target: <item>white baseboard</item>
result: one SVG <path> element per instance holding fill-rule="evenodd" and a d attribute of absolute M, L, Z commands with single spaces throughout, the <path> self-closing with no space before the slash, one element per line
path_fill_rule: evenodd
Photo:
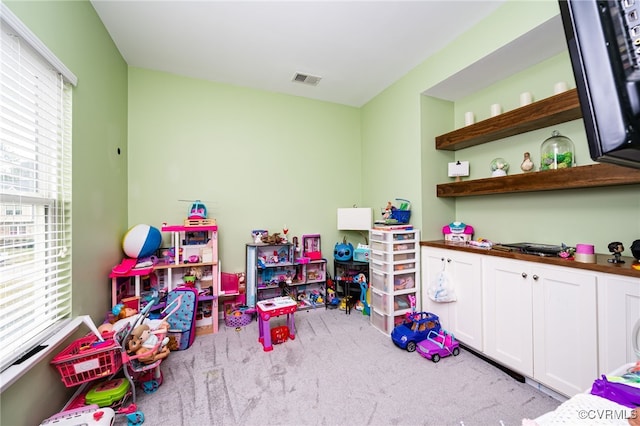
<path fill-rule="evenodd" d="M 548 395 L 561 402 L 568 400 L 567 396 L 559 393 L 532 379 L 525 377 L 525 383 L 526 383 L 537 389 L 543 393 Z"/>

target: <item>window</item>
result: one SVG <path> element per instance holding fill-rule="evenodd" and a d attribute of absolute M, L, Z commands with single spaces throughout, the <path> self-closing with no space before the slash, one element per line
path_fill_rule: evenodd
<path fill-rule="evenodd" d="M 19 215 L 22 215 L 20 206 L 12 205 L 7 205 L 6 210 L 5 208 L 6 212 L 5 214 L 8 216 Z"/>
<path fill-rule="evenodd" d="M 71 95 L 75 77 L 51 53 L 11 12 L 5 5 L 0 4 L 1 28 L 0 43 L 0 284 L 0 371 L 31 350 L 58 327 L 61 321 L 71 317 Z"/>

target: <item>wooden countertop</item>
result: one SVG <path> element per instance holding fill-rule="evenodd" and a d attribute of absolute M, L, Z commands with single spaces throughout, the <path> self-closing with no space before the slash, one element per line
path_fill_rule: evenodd
<path fill-rule="evenodd" d="M 640 278 L 640 270 L 633 269 L 631 265 L 638 262 L 632 257 L 624 256 L 620 259 L 625 261 L 625 263 L 614 264 L 607 261 L 612 258 L 612 254 L 596 254 L 596 263 L 583 263 L 570 260 L 566 260 L 559 257 L 545 257 L 515 252 L 511 252 L 493 249 L 486 249 L 470 246 L 464 243 L 455 243 L 442 240 L 434 241 L 421 241 L 419 246 L 439 248 L 486 255 L 527 261 L 549 265 L 554 265 L 599 272 L 626 276 Z"/>

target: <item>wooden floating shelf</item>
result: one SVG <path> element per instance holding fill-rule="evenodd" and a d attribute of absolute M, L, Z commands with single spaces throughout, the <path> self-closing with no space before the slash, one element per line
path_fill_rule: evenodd
<path fill-rule="evenodd" d="M 456 197 L 538 191 L 600 187 L 619 185 L 640 184 L 640 169 L 636 169 L 603 163 L 555 170 L 542 171 L 458 182 L 437 185 L 437 197 Z"/>
<path fill-rule="evenodd" d="M 582 117 L 579 100 L 576 89 L 572 89 L 502 114 L 436 137 L 435 142 L 436 149 L 454 151 L 478 145 L 523 133 L 577 119 Z"/>

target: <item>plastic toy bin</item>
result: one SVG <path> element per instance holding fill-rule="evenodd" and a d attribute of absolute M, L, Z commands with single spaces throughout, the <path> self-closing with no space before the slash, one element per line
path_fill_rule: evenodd
<path fill-rule="evenodd" d="M 388 274 L 374 270 L 372 270 L 370 279 L 372 287 L 381 291 L 389 293 L 391 289 L 389 283 Z"/>
<path fill-rule="evenodd" d="M 120 346 L 115 340 L 106 340 L 102 342 L 98 341 L 97 336 L 90 334 L 75 341 L 53 358 L 51 362 L 57 369 L 61 376 L 62 380 L 66 387 L 71 387 L 103 377 L 107 377 L 118 372 L 122 364 L 122 360 L 120 352 Z"/>
<path fill-rule="evenodd" d="M 390 314 L 388 307 L 389 303 L 388 302 L 390 296 L 385 293 L 380 293 L 374 289 L 371 293 L 371 304 L 375 309 L 380 311 L 385 314 Z"/>
<path fill-rule="evenodd" d="M 234 310 L 225 316 L 224 320 L 226 326 L 235 328 L 247 326 L 251 323 L 253 318 L 251 314 L 246 313 L 239 310 Z"/>
<path fill-rule="evenodd" d="M 411 212 L 410 210 L 393 210 L 391 213 L 391 218 L 396 220 L 397 222 L 401 224 L 405 224 L 409 223 Z"/>
<path fill-rule="evenodd" d="M 379 260 L 385 262 L 394 262 L 408 260 L 415 260 L 415 253 L 412 252 L 408 253 L 387 253 L 387 252 L 375 250 L 371 252 L 370 258 L 373 260 Z"/>
<path fill-rule="evenodd" d="M 392 331 L 389 328 L 389 323 L 387 319 L 388 318 L 384 313 L 379 312 L 374 309 L 371 313 L 371 321 L 374 326 L 385 333 L 389 334 Z"/>

